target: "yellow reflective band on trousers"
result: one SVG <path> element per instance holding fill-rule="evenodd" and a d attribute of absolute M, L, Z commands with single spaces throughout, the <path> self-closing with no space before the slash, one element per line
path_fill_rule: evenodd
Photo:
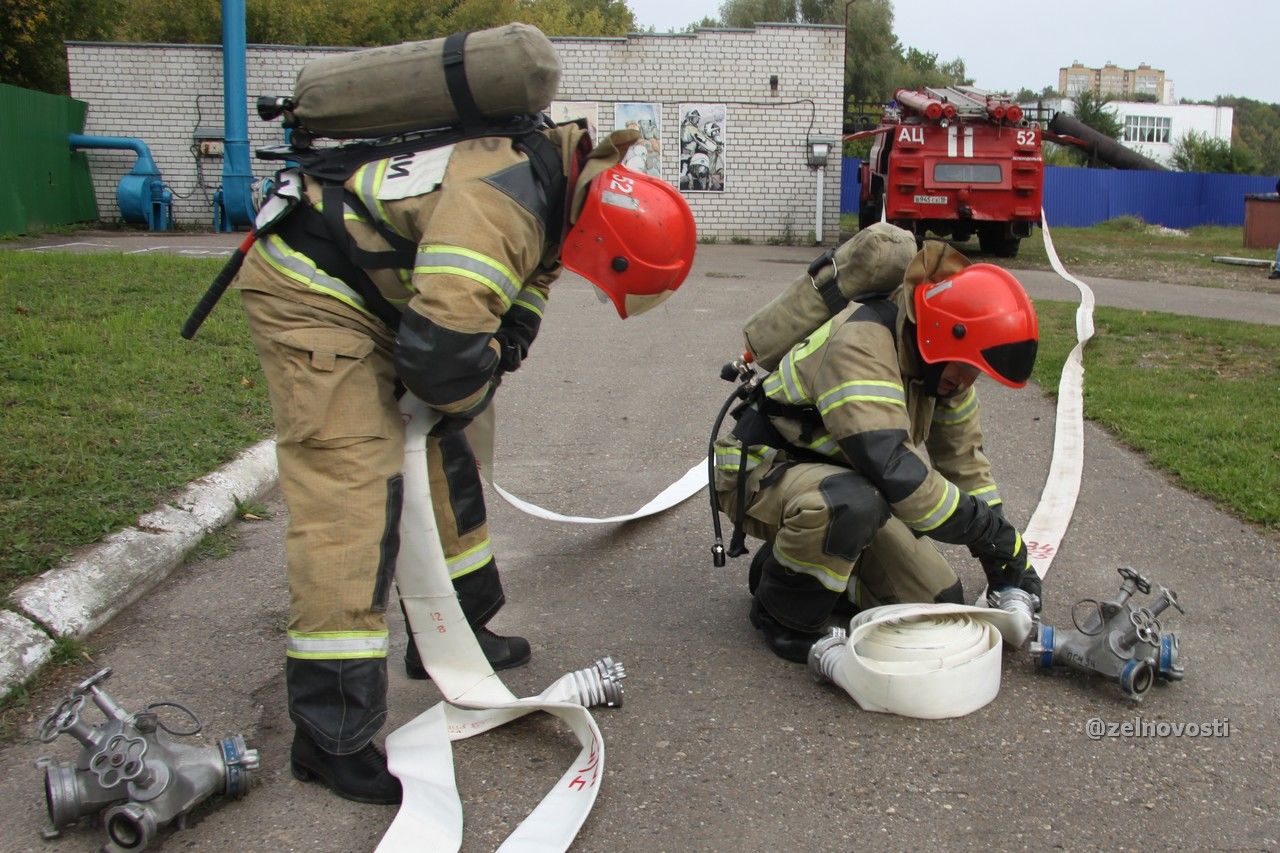
<path fill-rule="evenodd" d="M 458 555 L 446 559 L 446 565 L 451 579 L 456 579 L 475 571 L 481 568 L 494 558 L 491 541 L 487 537 L 482 542 Z"/>
<path fill-rule="evenodd" d="M 715 465 L 718 470 L 729 472 L 738 472 L 741 467 L 741 447 L 725 447 L 716 447 L 715 456 Z M 777 452 L 770 448 L 766 448 L 762 445 L 749 447 L 746 470 L 750 471 L 762 464 L 766 459 Z"/>
<path fill-rule="evenodd" d="M 374 659 L 387 657 L 389 636 L 387 631 L 360 631 L 303 633 L 290 630 L 287 639 L 287 657 L 298 659 L 323 660 L 348 659 Z"/>
<path fill-rule="evenodd" d="M 842 592 L 847 588 L 849 580 L 849 573 L 840 574 L 825 566 L 819 564 L 802 561 L 788 555 L 778 547 L 776 541 L 773 549 L 774 557 L 779 563 L 793 571 L 805 574 L 813 577 L 826 588 L 835 592 Z M 848 571 L 852 570 L 851 563 Z"/>
<path fill-rule="evenodd" d="M 254 246 L 269 265 L 288 278 L 316 292 L 330 296 L 371 317 L 375 315 L 366 309 L 362 297 L 341 280 L 328 275 L 305 255 L 293 249 L 279 235 L 269 234 L 265 240 L 259 239 Z"/>
<path fill-rule="evenodd" d="M 906 408 L 905 392 L 901 384 L 879 380 L 852 380 L 843 383 L 821 394 L 816 402 L 820 415 L 825 416 L 833 410 L 849 403 L 858 401 L 883 403 Z"/>
<path fill-rule="evenodd" d="M 473 280 L 490 288 L 500 299 L 504 309 L 509 309 L 521 289 L 521 282 L 508 267 L 499 261 L 472 250 L 454 246 L 440 245 L 421 246 L 415 261 L 415 273 L 421 275 L 437 274 L 461 276 Z"/>
<path fill-rule="evenodd" d="M 543 317 L 546 305 L 546 300 L 541 292 L 533 288 L 525 287 L 519 293 L 513 304 L 516 306 L 522 306 L 541 318 Z"/>
<path fill-rule="evenodd" d="M 952 425 L 962 423 L 972 418 L 978 412 L 978 401 L 975 387 L 971 386 L 966 394 L 952 405 L 948 407 L 936 406 L 932 419 L 933 423 Z"/>
<path fill-rule="evenodd" d="M 960 491 L 955 485 L 945 480 L 945 487 L 943 495 L 931 510 L 923 516 L 906 522 L 909 527 L 918 532 L 927 532 L 938 527 L 951 517 L 958 505 L 960 497 Z"/>

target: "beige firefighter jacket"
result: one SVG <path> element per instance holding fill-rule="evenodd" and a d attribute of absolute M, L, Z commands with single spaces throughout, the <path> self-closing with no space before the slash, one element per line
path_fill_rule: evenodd
<path fill-rule="evenodd" d="M 388 252 L 392 247 L 365 214 L 418 247 L 411 267 L 365 270 L 380 294 L 403 314 L 424 318 L 430 340 L 417 355 L 440 381 L 418 393 L 444 413 L 474 415 L 487 401 L 500 345 L 492 337 L 505 317 L 514 312 L 536 333 L 548 297 L 549 285 L 562 271 L 558 255 L 561 234 L 546 240 L 543 223 L 549 201 L 536 185 L 527 157 L 506 137 L 487 137 L 369 162 L 356 170 L 344 185 L 365 210 L 347 206 L 342 218 L 357 247 L 369 252 Z M 292 245 L 278 231 L 269 231 L 253 246 L 235 286 L 264 291 L 327 308 L 336 300 L 369 319 L 372 327 L 383 327 L 356 289 Z M 587 135 L 580 126 L 568 123 L 545 132 L 562 156 L 563 173 L 569 177 L 569 221 L 576 220 L 589 179 L 619 161 L 636 132 L 618 131 L 590 152 L 578 170 Z M 323 211 L 322 186 L 309 176 L 294 176 L 302 182 L 299 204 Z"/>

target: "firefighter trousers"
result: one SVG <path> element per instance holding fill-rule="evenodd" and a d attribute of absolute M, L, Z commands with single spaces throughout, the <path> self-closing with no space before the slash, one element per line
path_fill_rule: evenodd
<path fill-rule="evenodd" d="M 891 515 L 888 503 L 876 487 L 860 473 L 841 466 L 806 462 L 780 462 L 765 474 L 748 479 L 744 532 L 767 542 L 773 553 L 764 557 L 762 574 L 753 594 L 777 621 L 799 631 L 821 631 L 840 597 L 847 595 L 859 609 L 892 603 L 961 601 L 961 585 L 953 569 L 931 541 L 916 537 L 906 525 Z M 737 509 L 736 476 L 718 472 L 716 486 L 722 510 L 733 520 Z"/>
<path fill-rule="evenodd" d="M 394 580 L 403 492 L 403 427 L 396 398 L 397 386 L 391 355 L 394 339 L 382 324 L 334 300 L 332 308 L 287 298 L 271 288 L 255 289 L 253 276 L 242 275 L 237 285 L 269 390 L 277 434 L 279 481 L 289 512 L 285 544 L 290 603 L 286 668 L 290 717 L 326 751 L 342 755 L 362 749 L 379 729 L 386 715 L 386 660 L 389 644 L 385 612 Z M 503 604 L 502 587 L 489 542 L 478 470 L 463 431 L 429 438 L 429 473 L 437 526 L 463 610 L 474 627 L 482 626 Z"/>

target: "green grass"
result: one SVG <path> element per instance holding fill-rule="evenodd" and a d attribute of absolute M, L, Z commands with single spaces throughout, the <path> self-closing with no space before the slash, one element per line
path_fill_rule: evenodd
<path fill-rule="evenodd" d="M 182 322 L 221 266 L 221 261 L 156 255 L 91 255 L 1 251 L 0 260 L 0 368 L 0 471 L 0 593 L 55 565 L 69 553 L 131 523 L 163 500 L 171 491 L 221 465 L 273 430 L 266 391 L 235 294 L 228 294 L 192 343 L 177 334 Z"/>
<path fill-rule="evenodd" d="M 1153 465 L 1173 475 L 1186 489 L 1211 499 L 1240 517 L 1274 530 L 1280 527 L 1280 328 L 1158 313 L 1096 308 L 1095 335 L 1085 348 L 1084 413 L 1129 445 L 1145 454 Z M 1055 392 L 1063 361 L 1075 342 L 1075 305 L 1037 301 L 1042 334 L 1040 355 L 1033 378 L 1051 392 Z"/>
<path fill-rule="evenodd" d="M 1243 247 L 1243 229 L 1239 227 L 1201 226 L 1187 230 L 1184 236 L 1156 231 L 1133 217 L 1122 217 L 1090 228 L 1061 228 L 1050 225 L 1050 233 L 1059 258 L 1069 270 L 1107 277 L 1165 281 L 1203 286 L 1232 287 L 1240 277 L 1265 278 L 1265 271 L 1224 265 L 1213 261 L 1216 255 L 1270 260 L 1274 258 L 1274 249 L 1247 249 Z M 1004 265 L 1016 268 L 1049 268 L 1040 230 L 1036 229 L 1031 238 L 1022 241 L 1019 256 Z"/>
<path fill-rule="evenodd" d="M 1050 232 L 1056 252 L 1068 270 L 1078 275 L 1280 293 L 1280 283 L 1267 279 L 1267 269 L 1217 263 L 1212 258 L 1222 256 L 1274 260 L 1276 248 L 1244 249 L 1242 227 L 1200 226 L 1181 232 L 1164 231 L 1133 216 L 1124 216 L 1087 228 L 1056 227 L 1050 222 Z M 1018 257 L 1010 259 L 982 255 L 976 238 L 953 245 L 973 260 L 991 262 L 1013 270 L 1051 269 L 1044 245 L 1042 228 L 1035 228 L 1030 237 L 1021 241 Z M 856 232 L 857 214 L 841 214 L 841 228 L 846 235 Z"/>

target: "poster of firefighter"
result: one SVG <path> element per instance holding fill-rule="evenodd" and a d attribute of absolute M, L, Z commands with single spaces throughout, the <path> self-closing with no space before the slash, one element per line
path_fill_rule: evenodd
<path fill-rule="evenodd" d="M 639 130 L 641 138 L 628 149 L 622 163 L 626 167 L 643 172 L 654 177 L 661 178 L 661 121 L 660 104 L 619 102 L 615 104 L 614 119 L 614 130 L 628 128 Z"/>
<path fill-rule="evenodd" d="M 593 140 L 598 139 L 598 106 L 595 102 L 579 101 L 552 101 L 547 112 L 552 121 L 558 124 L 579 119 L 586 119 L 588 126 L 588 132 Z"/>
<path fill-rule="evenodd" d="M 679 110 L 680 120 L 680 189 L 684 191 L 701 191 L 722 192 L 725 185 L 725 151 L 727 140 L 727 112 L 725 104 L 681 104 Z"/>

